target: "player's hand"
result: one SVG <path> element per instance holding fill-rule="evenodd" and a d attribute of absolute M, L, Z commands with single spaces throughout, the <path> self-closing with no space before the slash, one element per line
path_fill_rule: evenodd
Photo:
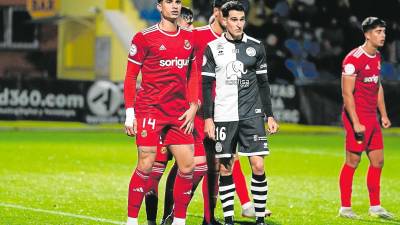
<path fill-rule="evenodd" d="M 391 122 L 387 116 L 386 117 L 382 117 L 381 120 L 382 127 L 385 128 L 385 129 L 390 127 L 391 126 Z"/>
<path fill-rule="evenodd" d="M 268 129 L 267 130 L 270 134 L 274 134 L 275 133 L 279 130 L 279 126 L 278 124 L 273 117 L 268 117 L 267 120 Z"/>
<path fill-rule="evenodd" d="M 137 133 L 137 121 L 138 120 L 134 119 L 132 124 L 129 124 L 125 123 L 125 131 L 128 136 L 135 136 Z"/>
<path fill-rule="evenodd" d="M 190 107 L 183 115 L 179 117 L 179 120 L 181 120 L 185 119 L 184 123 L 181 125 L 180 129 L 186 128 L 184 130 L 185 135 L 193 132 L 194 126 L 194 120 L 198 107 L 198 105 L 196 104 L 190 104 Z"/>
<path fill-rule="evenodd" d="M 215 141 L 216 140 L 215 137 L 215 125 L 212 118 L 207 118 L 209 119 L 205 119 L 204 130 L 205 133 L 207 137 Z"/>
<path fill-rule="evenodd" d="M 355 133 L 365 133 L 366 128 L 365 127 L 365 126 L 360 123 L 354 123 L 353 128 Z"/>
<path fill-rule="evenodd" d="M 129 136 L 135 136 L 137 133 L 137 121 L 135 115 L 134 109 L 132 108 L 128 108 L 126 109 L 125 126 L 125 133 Z"/>

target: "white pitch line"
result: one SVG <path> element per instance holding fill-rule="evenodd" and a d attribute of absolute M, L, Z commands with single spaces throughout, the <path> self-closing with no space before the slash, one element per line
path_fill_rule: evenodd
<path fill-rule="evenodd" d="M 59 211 L 47 210 L 35 208 L 27 207 L 13 204 L 3 203 L 0 202 L 0 206 L 9 208 L 13 208 L 18 209 L 31 211 L 49 214 L 58 215 L 76 218 L 88 220 L 92 220 L 97 222 L 101 222 L 121 225 L 126 223 L 106 219 L 94 217 L 81 215 L 63 212 Z"/>

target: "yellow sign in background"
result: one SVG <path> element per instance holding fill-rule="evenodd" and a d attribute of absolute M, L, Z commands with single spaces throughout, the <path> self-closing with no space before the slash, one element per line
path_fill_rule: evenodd
<path fill-rule="evenodd" d="M 57 15 L 60 5 L 60 0 L 27 0 L 27 9 L 30 14 L 33 18 L 38 18 L 49 17 Z"/>

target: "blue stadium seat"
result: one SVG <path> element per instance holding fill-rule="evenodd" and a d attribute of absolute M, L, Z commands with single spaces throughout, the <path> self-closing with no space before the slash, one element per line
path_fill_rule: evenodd
<path fill-rule="evenodd" d="M 299 73 L 299 68 L 298 64 L 295 60 L 291 59 L 286 59 L 285 62 L 285 66 L 292 74 L 296 79 L 300 78 L 302 76 Z"/>
<path fill-rule="evenodd" d="M 155 9 L 144 9 L 140 11 L 140 17 L 145 20 L 152 24 L 155 23 L 160 20 L 160 13 Z"/>
<path fill-rule="evenodd" d="M 286 39 L 284 43 L 285 46 L 291 53 L 295 58 L 301 58 L 304 52 L 300 43 L 300 42 L 294 39 Z"/>
<path fill-rule="evenodd" d="M 318 42 L 308 40 L 304 40 L 303 45 L 304 49 L 311 55 L 314 57 L 315 57 L 319 54 L 320 50 L 320 46 Z"/>
<path fill-rule="evenodd" d="M 388 62 L 382 62 L 381 65 L 381 73 L 382 79 L 387 80 L 396 80 L 397 78 L 397 76 L 396 69 L 394 65 Z"/>
<path fill-rule="evenodd" d="M 300 63 L 300 66 L 303 72 L 305 78 L 314 79 L 318 77 L 319 77 L 319 73 L 316 68 L 315 64 L 306 60 L 302 60 Z"/>

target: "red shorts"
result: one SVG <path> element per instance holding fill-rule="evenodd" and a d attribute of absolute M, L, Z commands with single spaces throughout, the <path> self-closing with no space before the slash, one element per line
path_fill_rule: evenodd
<path fill-rule="evenodd" d="M 345 112 L 343 112 L 342 115 L 343 124 L 345 129 L 346 135 L 346 150 L 353 152 L 362 152 L 368 150 L 368 151 L 377 150 L 383 150 L 383 139 L 381 130 L 380 125 L 377 119 L 377 117 L 373 116 L 363 117 L 359 116 L 360 123 L 366 127 L 366 130 L 364 136 L 364 141 L 360 144 L 358 144 L 355 138 L 355 133 L 351 122 L 349 118 Z"/>
<path fill-rule="evenodd" d="M 196 115 L 195 120 L 195 128 L 193 132 L 194 142 L 194 156 L 205 156 L 205 151 L 203 143 L 204 135 L 204 120 L 200 117 Z M 167 144 L 166 144 L 162 141 L 161 140 L 157 146 L 157 152 L 156 161 L 159 162 L 166 162 L 172 159 L 172 155 L 167 149 Z"/>
<path fill-rule="evenodd" d="M 164 145 L 173 145 L 192 144 L 194 143 L 194 139 L 192 134 L 185 134 L 183 129 L 180 129 L 181 124 L 182 126 L 183 121 L 179 121 L 177 117 L 161 117 L 148 114 L 141 118 L 138 114 L 137 121 L 137 133 L 136 142 L 138 146 L 157 146 L 161 140 Z"/>

